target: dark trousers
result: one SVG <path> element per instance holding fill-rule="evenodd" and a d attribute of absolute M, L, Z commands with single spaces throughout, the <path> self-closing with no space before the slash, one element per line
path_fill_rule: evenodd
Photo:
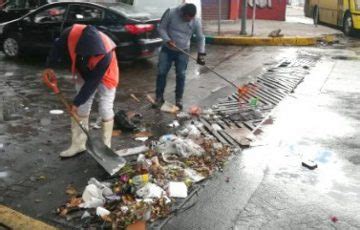
<path fill-rule="evenodd" d="M 178 102 L 182 99 L 184 91 L 185 86 L 186 72 L 189 57 L 181 52 L 172 50 L 164 46 L 163 46 L 159 55 L 158 70 L 156 85 L 156 99 L 162 99 L 165 90 L 167 77 L 169 71 L 174 61 L 176 73 L 176 81 L 175 98 Z"/>

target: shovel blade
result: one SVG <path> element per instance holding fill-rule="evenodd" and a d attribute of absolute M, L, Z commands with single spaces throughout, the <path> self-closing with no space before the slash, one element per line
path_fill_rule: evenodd
<path fill-rule="evenodd" d="M 126 162 L 126 160 L 122 157 L 118 156 L 114 151 L 105 145 L 102 141 L 97 138 L 93 138 L 89 137 L 86 143 L 87 152 L 105 169 L 107 173 L 108 173 L 112 176 L 113 175 L 117 172 L 123 167 L 125 166 Z"/>

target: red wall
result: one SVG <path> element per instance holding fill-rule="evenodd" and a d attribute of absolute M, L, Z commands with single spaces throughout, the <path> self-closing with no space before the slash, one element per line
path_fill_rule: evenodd
<path fill-rule="evenodd" d="M 272 0 L 272 8 L 259 8 L 259 6 L 256 10 L 256 19 L 272 20 L 285 21 L 286 9 L 286 0 Z M 251 8 L 248 4 L 247 10 L 247 14 L 248 18 L 252 18 L 253 8 Z M 242 0 L 240 0 L 241 3 L 239 9 L 240 7 L 240 12 L 239 14 L 241 18 L 241 16 Z"/>
<path fill-rule="evenodd" d="M 202 19 L 205 20 L 217 20 L 218 18 L 218 0 L 202 0 Z M 222 18 L 224 20 L 228 20 L 229 18 L 230 9 L 230 5 L 229 1 L 231 0 L 222 0 L 222 8 L 221 6 Z"/>

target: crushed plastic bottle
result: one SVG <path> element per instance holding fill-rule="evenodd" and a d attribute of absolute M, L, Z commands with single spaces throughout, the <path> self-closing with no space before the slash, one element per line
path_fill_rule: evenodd
<path fill-rule="evenodd" d="M 130 178 L 129 182 L 130 184 L 136 186 L 136 187 L 140 187 L 144 185 L 150 181 L 151 177 L 149 174 L 143 174 L 141 175 L 134 176 L 131 180 Z"/>
<path fill-rule="evenodd" d="M 259 99 L 255 97 L 252 97 L 249 102 L 250 106 L 257 107 L 258 103 L 258 101 Z"/>

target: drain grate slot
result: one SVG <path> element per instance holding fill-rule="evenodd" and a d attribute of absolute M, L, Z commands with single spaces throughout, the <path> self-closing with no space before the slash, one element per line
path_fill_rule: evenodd
<path fill-rule="evenodd" d="M 274 66 L 265 72 L 259 73 L 256 82 L 243 86 L 245 90 L 239 97 L 238 93 L 234 93 L 223 99 L 218 103 L 212 106 L 212 109 L 216 115 L 211 119 L 201 117 L 199 120 L 204 126 L 200 129 L 203 135 L 211 135 L 223 144 L 228 144 L 235 147 L 241 146 L 231 134 L 231 130 L 236 132 L 236 129 L 246 129 L 252 132 L 257 129 L 275 106 L 295 89 L 303 80 L 305 76 L 309 74 L 308 70 L 310 66 L 314 66 L 319 59 L 315 57 L 303 55 L 301 60 L 295 59 L 282 61 L 280 64 Z M 214 130 L 212 124 L 216 124 L 223 130 Z M 251 106 L 252 98 L 257 98 L 257 104 Z"/>

